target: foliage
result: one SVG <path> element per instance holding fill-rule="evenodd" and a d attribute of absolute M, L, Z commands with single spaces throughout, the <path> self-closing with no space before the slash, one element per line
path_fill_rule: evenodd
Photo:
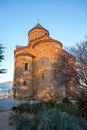
<path fill-rule="evenodd" d="M 18 113 L 28 112 L 31 113 L 37 114 L 39 110 L 40 111 L 43 111 L 48 109 L 57 107 L 57 102 L 52 100 L 51 100 L 47 102 L 46 101 L 42 101 L 38 103 L 33 104 L 25 103 L 21 104 L 17 106 L 13 106 L 12 109 Z"/>
<path fill-rule="evenodd" d="M 17 106 L 13 106 L 12 109 L 13 110 L 17 112 L 18 113 L 28 112 L 30 108 L 30 105 L 28 103 L 25 103 L 21 104 Z"/>
<path fill-rule="evenodd" d="M 3 52 L 4 46 L 3 48 L 2 44 L 0 44 L 0 61 L 1 63 L 3 59 L 4 61 L 4 54 L 3 56 L 4 50 Z"/>
<path fill-rule="evenodd" d="M 16 120 L 17 130 L 86 130 L 87 128 L 87 121 L 80 118 L 79 118 L 72 116 L 71 116 L 64 112 L 62 112 L 59 110 L 55 108 L 51 108 L 53 109 L 49 109 L 42 112 L 43 111 L 38 111 L 37 115 L 31 115 L 28 113 L 23 113 L 16 116 Z"/>
<path fill-rule="evenodd" d="M 63 103 L 71 103 L 68 97 L 64 97 L 63 99 Z"/>
<path fill-rule="evenodd" d="M 76 76 L 74 77 L 79 85 L 83 87 L 83 88 L 87 90 L 87 40 L 84 41 L 79 43 L 76 45 L 76 46 L 69 49 L 70 53 L 76 57 Z"/>
<path fill-rule="evenodd" d="M 17 129 L 18 130 L 42 130 L 46 129 L 49 130 L 79 130 L 86 130 L 87 128 L 87 120 L 82 119 L 80 115 L 78 117 L 78 109 L 77 105 L 73 104 L 70 103 L 69 99 L 65 98 L 63 99 L 64 103 L 57 103 L 57 101 L 53 100 L 48 101 L 43 101 L 36 103 L 32 104 L 26 103 L 21 104 L 12 108 L 16 113 L 15 118 Z"/>
<path fill-rule="evenodd" d="M 4 59 L 4 54 L 3 56 L 4 50 L 4 46 L 3 48 L 2 44 L 0 44 L 0 62 L 2 62 Z M 7 72 L 6 71 L 6 69 L 0 69 L 0 74 L 3 73 Z M 0 65 L 1 67 L 1 64 Z"/>
<path fill-rule="evenodd" d="M 54 108 L 59 109 L 61 109 L 61 111 L 66 112 L 70 114 L 74 114 L 77 109 L 77 106 L 75 105 L 71 105 L 71 104 L 70 100 L 68 103 L 57 103 L 57 101 L 53 100 L 51 100 L 47 102 L 46 101 L 42 101 L 38 103 L 33 104 L 25 103 L 18 105 L 19 106 L 14 106 L 12 109 L 18 113 L 20 114 L 24 112 L 28 112 L 32 114 L 32 113 L 36 115 L 37 115 L 38 111 L 43 111 Z"/>
<path fill-rule="evenodd" d="M 75 105 L 71 105 L 71 103 L 59 103 L 58 106 L 58 110 L 59 108 L 62 112 L 66 112 L 71 115 L 76 115 L 77 107 L 77 105 L 73 104 Z"/>
<path fill-rule="evenodd" d="M 71 83 L 72 85 L 72 87 L 75 88 L 74 86 L 75 82 L 73 76 L 74 78 L 76 74 L 75 65 L 75 57 L 71 55 L 71 54 L 64 50 L 60 51 L 62 52 L 56 52 L 55 57 L 55 63 L 53 63 L 53 65 L 55 73 L 55 79 L 59 87 L 60 86 L 64 86 L 65 84 L 66 90 L 66 95 L 70 97 L 75 97 L 73 96 L 77 95 L 77 91 L 75 91 L 75 90 L 71 88 Z"/>
<path fill-rule="evenodd" d="M 83 118 L 87 119 L 87 95 L 86 95 L 83 93 L 82 92 L 78 102 L 78 110 L 80 114 Z"/>

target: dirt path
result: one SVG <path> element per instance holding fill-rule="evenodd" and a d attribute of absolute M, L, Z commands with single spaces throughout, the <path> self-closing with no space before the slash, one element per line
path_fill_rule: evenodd
<path fill-rule="evenodd" d="M 14 124 L 12 123 L 11 112 L 10 110 L 6 111 L 0 111 L 0 130 L 16 130 Z"/>
<path fill-rule="evenodd" d="M 0 130 L 16 130 L 14 126 L 13 124 L 12 126 L 12 121 L 11 114 L 12 110 L 11 109 L 12 107 L 17 105 L 23 102 L 24 101 L 20 101 L 8 98 L 9 99 L 0 99 Z"/>

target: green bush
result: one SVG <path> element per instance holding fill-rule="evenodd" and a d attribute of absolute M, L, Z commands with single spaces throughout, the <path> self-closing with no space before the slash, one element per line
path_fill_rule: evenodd
<path fill-rule="evenodd" d="M 15 107 L 15 105 L 12 109 L 14 110 L 18 113 L 29 112 L 30 113 L 37 114 L 39 110 L 40 111 L 44 111 L 52 108 L 61 109 L 61 111 L 66 112 L 70 114 L 74 114 L 75 113 L 77 109 L 76 105 L 72 105 L 65 103 L 57 103 L 57 101 L 53 100 L 51 100 L 47 102 L 45 101 L 43 101 L 38 103 L 32 104 L 24 103 L 19 105 Z"/>
<path fill-rule="evenodd" d="M 36 114 L 38 115 L 33 115 L 32 118 L 29 118 L 30 114 L 29 116 L 28 113 L 23 113 L 17 116 L 16 119 L 17 130 L 86 130 L 87 128 L 87 120 L 84 120 L 80 118 L 78 118 L 74 116 L 70 116 L 70 115 L 55 108 L 50 109 L 46 110 L 43 112 L 40 111 Z"/>
<path fill-rule="evenodd" d="M 76 105 L 72 105 L 65 103 L 58 103 L 54 100 L 49 100 L 51 101 L 45 102 L 45 101 L 33 104 L 24 103 L 12 108 L 12 109 L 16 111 L 15 121 L 16 121 L 17 130 L 86 130 L 87 128 L 87 120 L 83 120 L 83 119 L 79 117 L 75 117 L 74 112 L 76 111 L 77 107 Z"/>
<path fill-rule="evenodd" d="M 62 112 L 66 112 L 72 115 L 75 115 L 77 111 L 77 105 L 74 104 L 72 105 L 64 103 L 59 103 L 57 106 L 57 108 L 61 110 Z"/>
<path fill-rule="evenodd" d="M 13 110 L 19 113 L 22 113 L 26 111 L 27 112 L 31 111 L 30 110 L 30 105 L 28 103 L 25 103 L 21 104 L 17 106 L 13 106 L 12 109 Z"/>
<path fill-rule="evenodd" d="M 51 100 L 47 102 L 45 101 L 44 101 L 37 103 L 34 104 L 24 103 L 17 106 L 12 107 L 13 110 L 19 113 L 27 112 L 37 114 L 39 110 L 40 111 L 43 111 L 48 109 L 57 107 L 57 105 L 56 101 Z"/>

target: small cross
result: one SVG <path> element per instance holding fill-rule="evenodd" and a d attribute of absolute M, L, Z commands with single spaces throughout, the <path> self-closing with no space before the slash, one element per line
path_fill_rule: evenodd
<path fill-rule="evenodd" d="M 41 20 L 37 19 L 38 23 L 40 23 L 40 21 Z"/>

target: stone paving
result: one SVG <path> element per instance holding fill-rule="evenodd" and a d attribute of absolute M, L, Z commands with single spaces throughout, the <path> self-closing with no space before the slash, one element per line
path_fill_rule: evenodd
<path fill-rule="evenodd" d="M 11 115 L 11 111 L 4 111 L 0 112 L 0 130 L 16 130 L 14 123 L 12 122 Z"/>
<path fill-rule="evenodd" d="M 12 106 L 13 106 L 17 105 L 21 103 L 21 101 L 19 101 L 12 99 L 0 99 L 0 130 L 16 130 L 15 125 L 14 127 L 14 123 L 13 126 L 11 120 L 11 116 L 12 110 L 11 111 Z"/>
<path fill-rule="evenodd" d="M 19 104 L 23 101 L 20 101 L 12 99 L 0 99 L 0 111 L 9 110 L 13 107 L 11 106 L 14 106 Z"/>

